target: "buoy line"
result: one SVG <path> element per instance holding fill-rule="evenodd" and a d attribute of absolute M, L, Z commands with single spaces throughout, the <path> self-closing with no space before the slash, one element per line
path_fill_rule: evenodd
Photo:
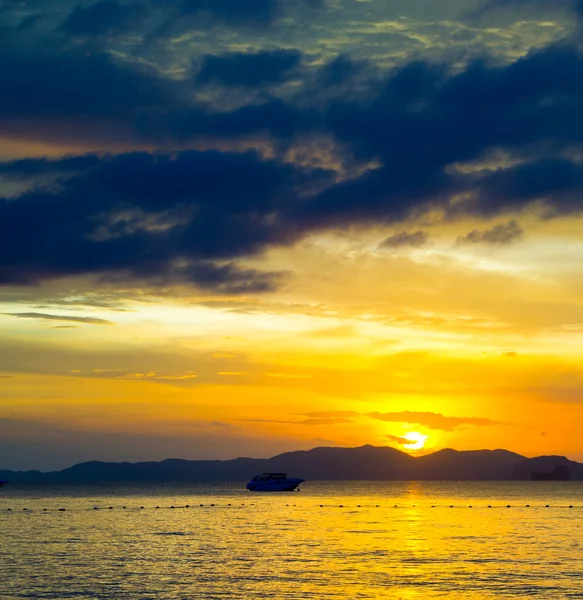
<path fill-rule="evenodd" d="M 243 503 L 239 504 L 230 503 L 223 505 L 211 504 L 188 505 L 152 506 L 148 507 L 144 506 L 95 506 L 95 505 L 85 508 L 74 507 L 70 508 L 61 507 L 57 508 L 32 508 L 28 507 L 16 508 L 0 508 L 0 513 L 11 513 L 16 514 L 20 512 L 34 513 L 39 512 L 45 513 L 52 512 L 77 512 L 110 510 L 134 512 L 149 510 L 179 510 L 207 508 L 242 508 L 256 506 L 252 503 L 248 504 Z M 318 504 L 319 508 L 373 509 L 386 509 L 390 510 L 399 509 L 456 509 L 460 510 L 467 509 L 518 509 L 522 508 L 531 509 L 553 508 L 558 509 L 581 509 L 583 506 L 569 505 L 552 505 L 548 504 L 534 505 L 529 504 L 523 505 L 500 504 L 496 505 L 489 504 L 485 505 L 442 505 L 434 504 L 429 506 L 405 505 L 396 504 L 384 506 L 376 504 L 370 505 Z M 285 507 L 297 508 L 297 505 L 286 504 Z"/>

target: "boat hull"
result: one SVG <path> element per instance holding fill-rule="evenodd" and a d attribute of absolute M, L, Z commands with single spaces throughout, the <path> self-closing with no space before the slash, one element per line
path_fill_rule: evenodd
<path fill-rule="evenodd" d="M 301 479 L 289 479 L 281 481 L 267 481 L 263 482 L 259 481 L 256 482 L 252 481 L 248 483 L 246 487 L 249 491 L 260 492 L 290 492 L 295 490 L 305 480 Z"/>

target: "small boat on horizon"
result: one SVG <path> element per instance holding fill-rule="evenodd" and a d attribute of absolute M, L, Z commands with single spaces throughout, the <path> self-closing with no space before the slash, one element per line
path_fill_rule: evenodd
<path fill-rule="evenodd" d="M 10 482 L 7 480 L 0 479 L 0 487 L 1 487 L 5 484 Z"/>
<path fill-rule="evenodd" d="M 250 491 L 272 492 L 287 491 L 294 491 L 299 485 L 305 481 L 304 479 L 294 478 L 288 478 L 286 473 L 265 473 L 256 476 L 247 484 L 246 488 Z"/>

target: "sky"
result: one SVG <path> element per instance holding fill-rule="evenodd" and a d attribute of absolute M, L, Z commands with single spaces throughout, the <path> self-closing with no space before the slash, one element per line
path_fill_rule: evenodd
<path fill-rule="evenodd" d="M 450 447 L 460 450 L 506 448 L 528 456 L 558 454 L 583 461 L 583 29 L 583 3 L 572 0 L 301 0 L 0 0 L 0 468 L 53 470 L 91 459 L 119 461 L 259 457 L 319 446 L 389 445 L 417 455 Z"/>

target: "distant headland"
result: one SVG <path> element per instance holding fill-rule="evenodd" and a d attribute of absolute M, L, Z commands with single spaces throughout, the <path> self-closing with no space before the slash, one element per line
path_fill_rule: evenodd
<path fill-rule="evenodd" d="M 393 448 L 366 445 L 354 448 L 321 447 L 306 451 L 287 452 L 267 459 L 240 458 L 229 460 L 195 460 L 167 459 L 159 462 L 115 463 L 94 461 L 81 463 L 66 469 L 52 472 L 0 470 L 0 478 L 15 482 L 37 483 L 196 482 L 245 481 L 260 472 L 288 472 L 308 480 L 414 481 L 559 480 L 583 480 L 583 465 L 561 456 L 545 456 L 530 458 L 505 450 L 460 451 L 445 449 L 423 456 L 415 457 Z"/>

